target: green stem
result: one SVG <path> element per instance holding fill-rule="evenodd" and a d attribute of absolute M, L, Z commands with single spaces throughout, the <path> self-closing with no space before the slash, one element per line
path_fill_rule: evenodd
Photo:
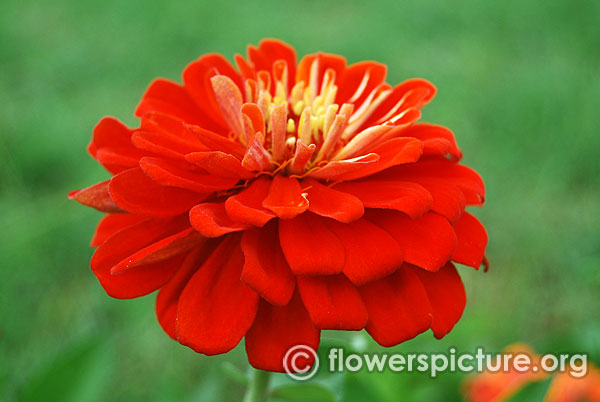
<path fill-rule="evenodd" d="M 267 400 L 267 394 L 271 373 L 267 371 L 253 369 L 252 376 L 250 380 L 248 388 L 244 397 L 243 402 L 263 402 Z"/>

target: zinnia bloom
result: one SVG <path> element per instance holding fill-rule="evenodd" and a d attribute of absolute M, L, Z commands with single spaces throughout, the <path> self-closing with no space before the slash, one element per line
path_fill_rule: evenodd
<path fill-rule="evenodd" d="M 113 175 L 111 179 L 70 194 L 71 198 L 107 213 L 99 223 L 91 244 L 98 247 L 91 261 L 92 269 L 109 296 L 132 299 L 159 290 L 155 308 L 161 326 L 174 339 L 200 353 L 211 355 L 230 351 L 244 338 L 249 361 L 256 368 L 281 372 L 285 350 L 300 343 L 317 349 L 321 330 L 366 330 L 379 344 L 392 347 L 431 328 L 438 339 L 448 333 L 461 316 L 465 303 L 465 290 L 453 262 L 480 267 L 488 236 L 479 221 L 465 210 L 465 206 L 483 204 L 485 186 L 476 171 L 458 163 L 462 155 L 450 130 L 440 126 L 418 122 L 421 108 L 436 94 L 432 84 L 422 79 L 412 79 L 393 87 L 385 82 L 386 65 L 370 61 L 348 65 L 342 56 L 320 53 L 305 56 L 297 63 L 294 48 L 277 40 L 263 40 L 258 47 L 249 46 L 247 58 L 235 55 L 236 69 L 220 54 L 207 54 L 184 68 L 182 85 L 163 78 L 152 82 L 135 111 L 141 120 L 138 128 L 130 128 L 108 116 L 95 127 L 89 153 Z"/>
<path fill-rule="evenodd" d="M 534 382 L 545 380 L 553 374 L 539 369 L 541 358 L 527 345 L 518 343 L 508 346 L 502 353 L 507 354 L 527 354 L 532 360 L 533 365 L 538 367 L 538 371 L 533 369 L 518 372 L 513 366 L 508 372 L 497 371 L 493 372 L 488 371 L 469 377 L 464 384 L 464 393 L 468 402 L 501 402 L 508 401 L 526 386 Z M 600 371 L 591 364 L 587 364 L 587 372 L 585 376 L 575 377 L 567 371 L 557 373 L 550 379 L 550 383 L 543 402 L 600 402 Z M 572 370 L 583 373 L 584 366 L 578 367 L 567 367 L 567 370 Z"/>

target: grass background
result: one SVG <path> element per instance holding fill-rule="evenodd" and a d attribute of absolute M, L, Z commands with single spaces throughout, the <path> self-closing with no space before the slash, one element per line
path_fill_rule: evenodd
<path fill-rule="evenodd" d="M 66 200 L 66 192 L 109 177 L 85 152 L 94 125 L 103 115 L 113 115 L 133 126 L 133 110 L 149 81 L 158 76 L 179 80 L 182 67 L 203 53 L 217 50 L 229 57 L 265 37 L 278 37 L 295 45 L 299 55 L 320 50 L 346 55 L 350 63 L 369 58 L 388 64 L 391 84 L 417 75 L 435 82 L 440 93 L 424 112 L 424 119 L 453 128 L 465 155 L 464 162 L 481 172 L 487 184 L 487 205 L 475 213 L 488 227 L 491 270 L 487 275 L 462 266 L 461 272 L 468 290 L 468 304 L 461 323 L 443 341 L 436 341 L 429 332 L 394 349 L 402 352 L 459 350 L 469 351 L 480 345 L 496 352 L 515 340 L 530 343 L 540 352 L 588 352 L 595 363 L 600 363 L 600 137 L 598 119 L 600 104 L 600 3 L 580 0 L 483 2 L 474 0 L 376 1 L 274 1 L 216 2 L 107 0 L 102 2 L 4 0 L 0 11 L 0 400 L 143 401 L 236 401 L 245 389 L 221 368 L 226 361 L 245 371 L 243 347 L 226 356 L 204 357 L 168 339 L 155 321 L 152 296 L 125 302 L 107 297 L 89 270 L 89 240 L 100 214 Z M 405 401 L 459 401 L 461 374 L 445 374 L 433 381 L 423 374 L 357 374 L 318 378 L 333 388 L 340 400 Z M 343 339 L 367 350 L 378 350 L 362 333 L 350 337 L 333 333 L 326 336 Z"/>

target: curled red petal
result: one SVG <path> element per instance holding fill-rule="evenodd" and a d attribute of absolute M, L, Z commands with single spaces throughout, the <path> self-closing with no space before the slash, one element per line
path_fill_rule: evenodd
<path fill-rule="evenodd" d="M 414 138 L 393 138 L 379 145 L 370 151 L 380 157 L 372 163 L 367 165 L 361 166 L 361 168 L 353 171 L 341 173 L 337 175 L 333 175 L 327 178 L 331 180 L 352 180 L 372 175 L 397 165 L 410 164 L 419 160 L 422 153 L 423 146 L 421 141 Z"/>
<path fill-rule="evenodd" d="M 242 223 L 250 224 L 261 227 L 276 216 L 273 212 L 263 207 L 262 202 L 268 195 L 271 183 L 271 180 L 264 176 L 252 182 L 247 188 L 236 194 L 228 198 L 225 203 L 225 208 L 228 216 L 234 221 Z"/>
<path fill-rule="evenodd" d="M 114 201 L 109 194 L 109 184 L 110 180 L 107 180 L 83 189 L 71 191 L 68 195 L 70 199 L 74 200 L 86 206 L 88 206 L 103 212 L 124 212 Z"/>
<path fill-rule="evenodd" d="M 192 228 L 188 228 L 158 241 L 141 249 L 112 267 L 110 271 L 111 275 L 117 275 L 139 266 L 152 264 L 170 259 L 176 256 L 186 252 L 202 244 L 206 239 Z"/>
<path fill-rule="evenodd" d="M 198 126 L 187 125 L 188 129 L 209 149 L 213 151 L 220 151 L 242 159 L 246 151 L 245 147 L 240 143 L 232 140 L 226 137 Z"/>
<path fill-rule="evenodd" d="M 369 317 L 366 329 L 376 342 L 385 347 L 391 347 L 408 340 L 429 329 L 432 321 L 431 307 L 425 289 L 415 273 L 403 266 L 392 275 L 365 285 L 359 289 L 362 299 L 367 309 Z"/>
<path fill-rule="evenodd" d="M 432 312 L 432 319 L 431 328 L 436 338 L 440 339 L 446 335 L 451 330 L 461 317 L 466 303 L 466 297 L 464 287 L 461 279 L 453 263 L 449 262 L 437 272 L 429 272 L 417 267 L 409 267 L 418 277 L 423 285 L 431 306 Z"/>
<path fill-rule="evenodd" d="M 284 372 L 283 361 L 287 351 L 291 348 L 298 345 L 305 345 L 317 351 L 320 340 L 320 331 L 314 327 L 297 291 L 287 306 L 274 306 L 261 299 L 255 321 L 246 335 L 245 344 L 249 362 L 254 368 L 278 372 Z M 296 361 L 298 369 L 303 369 L 307 366 L 311 366 L 314 362 L 312 357 L 304 361 Z"/>
<path fill-rule="evenodd" d="M 302 189 L 297 179 L 280 175 L 276 175 L 273 179 L 267 197 L 262 201 L 262 206 L 274 212 L 280 219 L 291 219 L 307 210 L 309 206 L 309 202 L 303 194 Z"/>
<path fill-rule="evenodd" d="M 178 341 L 199 353 L 210 355 L 225 353 L 234 348 L 246 333 L 254 321 L 258 305 L 259 296 L 240 280 L 244 257 L 239 246 L 239 236 L 231 236 L 220 243 L 213 253 L 191 278 L 188 282 L 180 297 L 177 309 L 177 320 L 176 329 Z"/>
<path fill-rule="evenodd" d="M 111 296 L 117 298 L 133 298 L 147 294 L 157 289 L 170 279 L 179 266 L 186 254 L 181 254 L 169 259 L 132 268 L 118 275 L 111 274 L 112 267 L 127 260 L 133 255 L 140 250 L 185 229 L 189 224 L 185 216 L 163 219 L 149 219 L 118 231 L 97 248 L 92 258 L 91 263 L 92 270 L 107 293 Z"/>
<path fill-rule="evenodd" d="M 241 280 L 258 293 L 266 300 L 273 305 L 286 305 L 291 299 L 295 286 L 295 279 L 288 265 L 279 243 L 278 227 L 275 221 L 260 229 L 253 229 L 244 232 L 241 245 L 245 258 L 244 265 L 241 276 Z"/>
<path fill-rule="evenodd" d="M 211 152 L 195 152 L 186 155 L 186 160 L 201 167 L 211 174 L 222 177 L 229 178 L 246 179 L 253 178 L 255 174 L 245 169 L 242 165 L 240 160 L 234 156 L 224 152 L 216 151 Z"/>
<path fill-rule="evenodd" d="M 341 222 L 348 223 L 359 219 L 364 213 L 364 209 L 362 201 L 353 195 L 323 185 L 316 180 L 308 179 L 301 182 L 305 189 L 309 203 L 309 211 L 322 216 L 332 218 Z"/>
<path fill-rule="evenodd" d="M 360 330 L 364 328 L 368 319 L 368 315 L 357 288 L 343 275 L 328 275 L 324 276 L 298 276 L 298 288 L 304 304 L 316 328 L 334 330 Z"/>
<path fill-rule="evenodd" d="M 219 237 L 225 234 L 244 230 L 250 227 L 246 224 L 236 222 L 230 219 L 225 210 L 224 203 L 203 203 L 193 207 L 190 211 L 189 215 L 192 226 L 206 237 Z"/>
<path fill-rule="evenodd" d="M 253 137 L 248 145 L 244 156 L 242 160 L 242 166 L 248 170 L 257 172 L 266 171 L 272 166 L 271 154 L 267 152 L 264 146 L 264 135 L 258 131 Z"/>
<path fill-rule="evenodd" d="M 215 75 L 210 80 L 222 117 L 237 138 L 244 138 L 244 125 L 241 111 L 243 103 L 243 97 L 239 87 L 235 83 L 232 79 L 224 75 Z"/>
<path fill-rule="evenodd" d="M 206 198 L 205 194 L 199 193 L 184 189 L 172 187 L 163 186 L 149 178 L 140 168 L 132 168 L 116 175 L 110 180 L 109 191 L 112 198 L 118 206 L 127 211 L 137 214 L 160 217 L 178 215 L 187 211 L 194 205 Z"/>
<path fill-rule="evenodd" d="M 369 154 L 350 159 L 331 161 L 326 164 L 322 167 L 309 171 L 308 176 L 313 178 L 331 180 L 345 180 L 345 177 L 350 177 L 357 174 L 361 177 L 360 173 L 364 171 L 369 165 L 377 163 L 380 159 L 379 155 L 375 153 L 369 153 Z"/>
<path fill-rule="evenodd" d="M 457 247 L 451 259 L 458 263 L 467 265 L 478 269 L 481 265 L 483 261 L 488 238 L 486 231 L 484 227 L 477 218 L 465 211 L 460 218 L 455 223 L 453 228 L 458 240 Z"/>
<path fill-rule="evenodd" d="M 304 213 L 291 220 L 279 220 L 279 236 L 282 249 L 290 267 L 295 275 L 324 275 L 341 273 L 345 260 L 345 250 L 337 237 L 328 227 L 331 221 L 310 213 Z"/>

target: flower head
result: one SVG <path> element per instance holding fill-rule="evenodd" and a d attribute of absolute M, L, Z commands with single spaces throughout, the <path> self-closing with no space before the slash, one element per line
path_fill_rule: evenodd
<path fill-rule="evenodd" d="M 71 194 L 73 199 L 107 213 L 98 226 L 91 245 L 98 246 L 90 265 L 109 296 L 120 298 L 134 298 L 159 290 L 156 305 L 157 318 L 168 335 L 198 352 L 211 355 L 230 351 L 244 338 L 250 363 L 259 369 L 282 371 L 282 356 L 292 345 L 303 344 L 317 348 L 321 329 L 366 330 L 380 345 L 393 346 L 431 328 L 438 339 L 450 331 L 461 315 L 465 304 L 464 288 L 453 262 L 480 267 L 487 239 L 484 228 L 464 207 L 483 204 L 484 188 L 478 173 L 459 163 L 461 154 L 450 129 L 419 122 L 421 108 L 436 94 L 433 85 L 422 79 L 409 80 L 393 87 L 385 82 L 386 66 L 372 61 L 347 65 L 343 56 L 321 53 L 306 56 L 297 63 L 294 48 L 277 40 L 263 40 L 258 47 L 249 46 L 247 58 L 235 55 L 236 69 L 219 54 L 208 54 L 187 66 L 183 73 L 183 85 L 164 79 L 153 81 L 135 111 L 141 120 L 138 128 L 128 128 L 114 118 L 103 118 L 95 128 L 89 150 L 93 157 L 114 175 L 111 179 Z"/>

